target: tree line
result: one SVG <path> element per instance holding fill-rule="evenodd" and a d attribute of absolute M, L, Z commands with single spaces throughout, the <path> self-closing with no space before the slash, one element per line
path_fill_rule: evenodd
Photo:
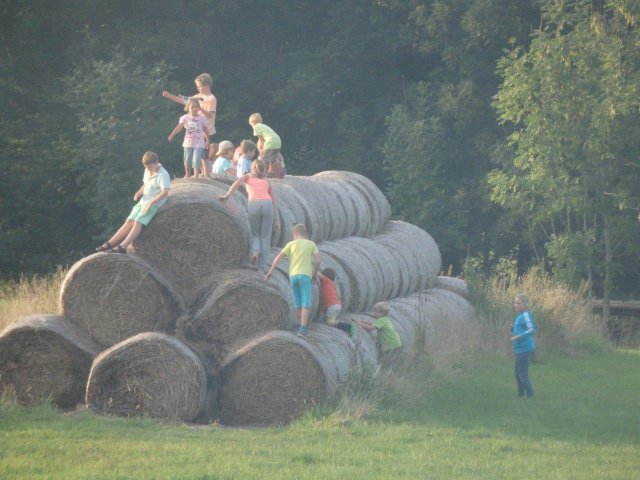
<path fill-rule="evenodd" d="M 536 263 L 576 288 L 586 284 L 597 296 L 629 296 L 638 293 L 637 265 L 640 259 L 638 126 L 640 110 L 638 37 L 639 1 L 633 0 L 337 0 L 205 1 L 85 1 L 5 0 L 0 7 L 0 101 L 0 276 L 10 278 L 25 272 L 45 272 L 90 251 L 95 239 L 116 226 L 141 178 L 140 158 L 146 149 L 156 150 L 169 172 L 180 174 L 181 149 L 165 140 L 182 111 L 160 96 L 163 89 L 185 94 L 194 92 L 193 80 L 198 73 L 211 72 L 219 107 L 215 140 L 252 138 L 246 118 L 256 110 L 280 135 L 290 172 L 303 175 L 330 169 L 353 170 L 372 178 L 389 196 L 396 217 L 410 221 L 434 235 L 445 261 L 458 274 L 471 257 L 487 268 L 504 257 L 515 260 L 522 271 Z"/>

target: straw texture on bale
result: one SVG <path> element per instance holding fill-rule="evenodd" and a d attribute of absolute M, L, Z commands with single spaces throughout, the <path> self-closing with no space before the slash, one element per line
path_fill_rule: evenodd
<path fill-rule="evenodd" d="M 293 328 L 296 320 L 291 306 L 293 299 L 287 280 L 281 272 L 275 271 L 268 284 L 264 282 L 264 274 L 248 269 L 221 270 L 211 286 L 202 291 L 192 309 L 193 313 L 185 316 L 179 320 L 181 335 L 200 352 L 212 360 L 215 365 L 232 350 L 238 347 L 243 342 L 263 332 L 275 329 L 284 329 Z"/>
<path fill-rule="evenodd" d="M 306 200 L 312 210 L 311 217 L 312 223 L 306 225 L 309 238 L 316 242 L 320 242 L 332 237 L 332 231 L 333 227 L 331 221 L 332 210 L 329 197 L 320 184 L 312 181 L 308 177 L 286 176 L 281 182 L 288 185 Z"/>
<path fill-rule="evenodd" d="M 313 323 L 307 338 L 302 339 L 288 332 L 273 331 L 251 341 L 226 359 L 220 371 L 220 412 L 222 423 L 232 425 L 269 425 L 286 423 L 297 418 L 307 410 L 331 398 L 335 393 L 340 380 L 358 363 L 355 346 L 347 334 L 335 328 Z"/>
<path fill-rule="evenodd" d="M 381 233 L 389 235 L 399 240 L 404 244 L 406 249 L 411 251 L 415 256 L 417 262 L 413 268 L 418 270 L 420 277 L 420 283 L 418 289 L 423 290 L 434 286 L 438 275 L 441 269 L 441 259 L 440 252 L 436 243 L 432 237 L 427 232 L 412 224 L 401 221 L 389 221 L 385 224 Z"/>
<path fill-rule="evenodd" d="M 225 268 L 235 268 L 247 264 L 250 242 L 250 232 L 246 209 L 246 200 L 239 192 L 224 202 L 217 200 L 217 196 L 227 192 L 226 186 L 213 180 L 202 179 L 190 181 L 177 181 L 172 184 L 167 202 L 158 212 L 152 221 L 133 244 L 133 251 L 163 272 L 189 303 L 192 299 L 192 295 L 214 275 L 216 271 Z"/>
<path fill-rule="evenodd" d="M 57 315 L 32 315 L 19 319 L 8 326 L 0 335 L 0 392 L 12 392 L 19 403 L 29 405 L 46 400 L 61 408 L 72 408 L 83 400 L 84 390 L 92 361 L 100 351 L 100 347 L 91 340 L 86 334 Z"/>
<path fill-rule="evenodd" d="M 277 214 L 280 221 L 280 228 L 274 231 L 272 237 L 272 246 L 282 246 L 292 240 L 291 227 L 297 223 L 301 223 L 307 226 L 307 231 L 309 238 L 314 238 L 317 222 L 314 212 L 309 205 L 306 199 L 293 188 L 281 180 L 270 179 L 273 194 L 276 200 L 276 204 Z"/>
<path fill-rule="evenodd" d="M 206 409 L 207 391 L 207 378 L 203 364 L 197 355 L 187 346 L 175 338 L 164 334 L 151 332 L 136 335 L 104 351 L 95 359 L 90 372 L 86 390 L 86 403 L 92 410 L 102 413 L 123 416 L 148 415 L 152 417 L 184 421 L 193 421 Z"/>
<path fill-rule="evenodd" d="M 449 290 L 467 299 L 469 298 L 469 292 L 467 284 L 463 279 L 454 277 L 444 276 L 438 276 L 437 281 L 435 287 L 440 289 Z"/>
<path fill-rule="evenodd" d="M 84 330 L 98 343 L 105 346 L 110 346 L 135 334 L 146 331 L 173 331 L 176 320 L 185 310 L 184 302 L 169 283 L 157 270 L 135 255 L 118 255 L 103 253 L 96 253 L 75 263 L 68 272 L 61 286 L 59 301 L 60 312 L 68 321 Z"/>
<path fill-rule="evenodd" d="M 375 234 L 390 217 L 391 213 L 391 208 L 389 202 L 381 191 L 372 181 L 365 177 L 354 172 L 342 171 L 325 171 L 315 174 L 312 178 L 316 180 L 332 179 L 341 181 L 349 184 L 358 190 L 367 203 L 369 210 L 369 215 L 370 221 L 364 235 L 369 236 Z"/>

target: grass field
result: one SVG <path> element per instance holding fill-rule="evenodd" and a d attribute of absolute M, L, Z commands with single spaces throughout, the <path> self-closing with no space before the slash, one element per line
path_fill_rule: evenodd
<path fill-rule="evenodd" d="M 228 429 L 212 426 L 161 425 L 148 419 L 106 419 L 84 411 L 63 415 L 46 406 L 25 409 L 5 400 L 0 407 L 0 479 L 10 479 L 424 479 L 640 479 L 640 351 L 613 351 L 598 343 L 585 344 L 571 354 L 542 353 L 530 370 L 537 396 L 529 400 L 516 397 L 510 357 L 489 353 L 469 355 L 445 374 L 409 372 L 404 376 L 354 379 L 337 404 L 314 411 L 292 426 L 267 429 Z"/>

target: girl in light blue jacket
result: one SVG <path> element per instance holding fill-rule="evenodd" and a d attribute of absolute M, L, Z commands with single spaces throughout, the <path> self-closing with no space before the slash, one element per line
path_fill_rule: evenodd
<path fill-rule="evenodd" d="M 514 299 L 514 309 L 517 314 L 514 322 L 511 339 L 514 355 L 515 353 L 515 370 L 514 370 L 518 391 L 518 396 L 523 397 L 533 397 L 533 388 L 528 373 L 530 359 L 535 349 L 535 344 L 534 337 L 536 330 L 536 326 L 530 308 L 530 302 L 528 296 L 521 294 L 517 294 Z"/>

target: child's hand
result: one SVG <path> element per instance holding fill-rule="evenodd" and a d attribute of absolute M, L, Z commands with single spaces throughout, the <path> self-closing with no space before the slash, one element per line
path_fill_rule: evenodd
<path fill-rule="evenodd" d="M 169 97 L 170 93 L 167 91 L 163 91 L 162 94 L 162 96 L 166 98 Z"/>
<path fill-rule="evenodd" d="M 168 141 L 171 142 L 172 141 L 174 137 L 170 135 L 168 138 Z"/>
<path fill-rule="evenodd" d="M 264 280 L 266 284 L 269 280 L 272 274 L 272 272 L 271 270 L 266 273 L 265 272 Z"/>
<path fill-rule="evenodd" d="M 140 197 L 141 199 L 142 193 L 138 191 L 134 194 L 133 199 L 135 201 L 139 200 Z"/>
<path fill-rule="evenodd" d="M 152 204 L 149 203 L 145 204 L 142 210 L 143 215 L 147 214 L 149 209 L 151 205 Z"/>
<path fill-rule="evenodd" d="M 222 201 L 226 201 L 228 198 L 228 196 L 226 195 L 221 195 L 217 197 L 218 199 L 218 200 Z"/>

